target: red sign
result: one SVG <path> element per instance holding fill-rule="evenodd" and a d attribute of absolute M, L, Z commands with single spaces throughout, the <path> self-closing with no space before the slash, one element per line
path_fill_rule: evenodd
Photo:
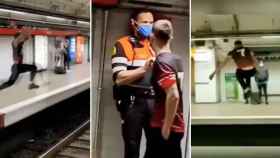
<path fill-rule="evenodd" d="M 79 32 L 77 31 L 58 31 L 54 30 L 40 29 L 33 29 L 32 31 L 32 35 L 37 35 L 54 36 L 75 36 L 79 34 Z M 16 33 L 21 31 L 20 29 L 6 28 L 0 28 L 0 35 L 15 35 Z"/>

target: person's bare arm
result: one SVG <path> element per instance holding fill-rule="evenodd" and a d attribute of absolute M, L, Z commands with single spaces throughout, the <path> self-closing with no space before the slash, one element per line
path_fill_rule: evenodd
<path fill-rule="evenodd" d="M 30 37 L 32 33 L 32 29 L 30 28 L 26 28 L 22 29 L 22 30 L 20 34 L 17 38 L 13 40 L 13 43 L 12 41 L 13 46 L 17 47 L 18 44 L 25 41 L 26 39 L 26 38 Z"/>
<path fill-rule="evenodd" d="M 119 72 L 116 79 L 115 83 L 118 85 L 127 85 L 143 77 L 147 70 L 151 69 L 153 63 L 153 59 L 148 59 L 146 62 L 144 67 L 140 67 L 136 69 L 132 70 L 127 70 Z"/>
<path fill-rule="evenodd" d="M 214 72 L 210 74 L 209 79 L 212 80 L 216 73 L 217 73 L 227 64 L 231 57 L 229 56 L 227 56 L 225 60 L 218 66 Z"/>
<path fill-rule="evenodd" d="M 128 70 L 119 72 L 115 82 L 116 82 L 117 85 L 126 85 L 131 83 L 139 79 L 144 76 L 144 75 L 146 71 L 143 67 L 138 68 L 133 70 Z"/>
<path fill-rule="evenodd" d="M 253 51 L 250 52 L 250 53 L 252 57 L 253 61 L 253 65 L 255 68 L 257 64 L 257 60 Z"/>
<path fill-rule="evenodd" d="M 21 34 L 15 39 L 14 39 L 12 43 L 14 47 L 17 47 L 19 43 L 23 42 L 25 38 L 25 36 Z"/>
<path fill-rule="evenodd" d="M 174 121 L 175 115 L 176 117 L 176 111 L 177 113 L 180 97 L 178 90 L 178 88 L 176 82 L 172 85 L 172 86 L 165 90 L 166 95 L 165 108 L 165 112 L 164 121 L 162 129 L 162 136 L 166 139 L 168 139 L 170 134 L 171 127 Z"/>

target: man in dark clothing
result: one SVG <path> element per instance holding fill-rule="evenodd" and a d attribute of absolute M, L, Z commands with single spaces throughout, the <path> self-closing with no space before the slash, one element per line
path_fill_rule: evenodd
<path fill-rule="evenodd" d="M 249 98 L 251 94 L 251 77 L 253 77 L 255 75 L 256 71 L 256 59 L 254 53 L 249 49 L 243 46 L 242 42 L 238 40 L 234 42 L 234 49 L 228 53 L 227 57 L 223 63 L 219 66 L 217 68 L 212 74 L 210 74 L 209 78 L 212 80 L 215 74 L 221 70 L 228 62 L 231 58 L 233 59 L 237 67 L 236 72 L 236 77 L 240 84 L 243 90 L 245 102 L 247 105 L 249 102 Z"/>
<path fill-rule="evenodd" d="M 64 63 L 68 71 L 69 69 L 70 71 L 70 62 L 71 60 L 68 52 L 69 52 L 68 48 L 69 50 L 69 42 L 67 38 L 66 37 L 63 45 L 65 51 L 64 58 Z"/>
<path fill-rule="evenodd" d="M 154 51 L 156 52 L 157 56 L 153 66 L 153 70 L 152 83 L 155 90 L 156 97 L 156 101 L 150 125 L 152 129 L 151 132 L 151 144 L 147 150 L 147 154 L 149 158 L 182 158 L 181 145 L 181 141 L 183 137 L 185 129 L 183 114 L 182 84 L 183 78 L 183 67 L 182 61 L 179 56 L 178 56 L 171 52 L 170 45 L 171 40 L 173 37 L 173 30 L 171 22 L 168 20 L 159 20 L 155 22 L 153 28 L 153 32 L 150 38 L 151 44 Z"/>
<path fill-rule="evenodd" d="M 13 56 L 14 65 L 13 63 L 11 70 L 11 75 L 8 81 L 0 85 L 0 90 L 12 86 L 18 78 L 20 73 L 24 73 L 30 71 L 30 80 L 29 89 L 39 88 L 39 86 L 34 83 L 34 79 L 37 72 L 37 68 L 35 65 L 27 64 L 23 64 L 23 55 L 22 51 L 24 42 L 28 40 L 30 38 L 32 31 L 30 28 L 24 28 L 21 33 L 17 33 L 15 36 L 15 38 L 12 42 Z"/>
<path fill-rule="evenodd" d="M 259 97 L 261 98 L 262 96 L 262 91 L 263 91 L 265 98 L 265 103 L 268 104 L 267 86 L 267 83 L 269 79 L 269 74 L 268 70 L 264 65 L 263 60 L 260 60 L 259 62 L 259 66 L 257 67 L 257 71 L 255 77 L 256 82 L 258 87 L 259 93 Z M 260 104 L 262 101 L 260 98 Z"/>

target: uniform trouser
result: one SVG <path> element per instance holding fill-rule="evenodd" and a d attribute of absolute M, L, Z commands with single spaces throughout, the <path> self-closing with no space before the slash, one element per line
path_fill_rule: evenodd
<path fill-rule="evenodd" d="M 123 109 L 122 111 L 121 109 L 122 127 L 122 134 L 124 142 L 125 153 L 124 154 L 124 158 L 139 158 L 140 148 L 141 139 L 142 135 L 142 130 L 144 129 L 145 134 L 147 142 L 146 144 L 146 148 L 148 148 L 150 139 L 150 125 L 149 127 L 150 122 L 151 112 L 153 104 L 153 100 L 140 98 L 135 98 L 134 102 L 128 101 L 123 101 L 120 105 Z"/>
<path fill-rule="evenodd" d="M 265 83 L 263 84 L 258 84 L 259 96 L 262 97 L 262 91 L 263 91 L 265 98 L 266 103 L 268 101 L 267 88 L 267 84 Z"/>
<path fill-rule="evenodd" d="M 253 77 L 255 75 L 256 71 L 255 67 L 254 69 L 250 70 L 245 70 L 237 69 L 236 72 L 236 77 L 240 84 L 243 90 L 247 89 L 247 88 L 251 89 L 251 77 Z"/>
<path fill-rule="evenodd" d="M 25 64 L 13 64 L 11 70 L 11 74 L 8 81 L 4 83 L 0 86 L 0 89 L 2 89 L 12 86 L 18 78 L 20 73 L 24 73 L 30 71 L 30 81 L 33 81 L 35 77 L 37 71 L 37 67 L 35 65 Z"/>
<path fill-rule="evenodd" d="M 67 68 L 69 71 L 70 67 L 70 57 L 69 59 L 68 54 L 64 54 L 64 60 L 65 70 Z"/>
<path fill-rule="evenodd" d="M 160 128 L 152 128 L 151 131 L 151 139 L 149 149 L 146 150 L 148 156 L 145 158 L 182 158 L 181 141 L 183 137 L 184 133 L 179 133 L 171 132 L 168 140 L 163 139 Z"/>

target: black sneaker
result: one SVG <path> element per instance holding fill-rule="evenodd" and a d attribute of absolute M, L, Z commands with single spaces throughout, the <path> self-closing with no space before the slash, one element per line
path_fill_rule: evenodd
<path fill-rule="evenodd" d="M 266 101 L 265 104 L 268 105 L 269 103 L 270 102 Z"/>
<path fill-rule="evenodd" d="M 35 89 L 39 88 L 39 85 L 37 85 L 33 83 L 31 83 L 28 88 L 31 89 Z"/>
<path fill-rule="evenodd" d="M 244 93 L 244 96 L 245 100 L 249 99 L 251 96 L 251 91 L 249 89 L 248 91 Z"/>

